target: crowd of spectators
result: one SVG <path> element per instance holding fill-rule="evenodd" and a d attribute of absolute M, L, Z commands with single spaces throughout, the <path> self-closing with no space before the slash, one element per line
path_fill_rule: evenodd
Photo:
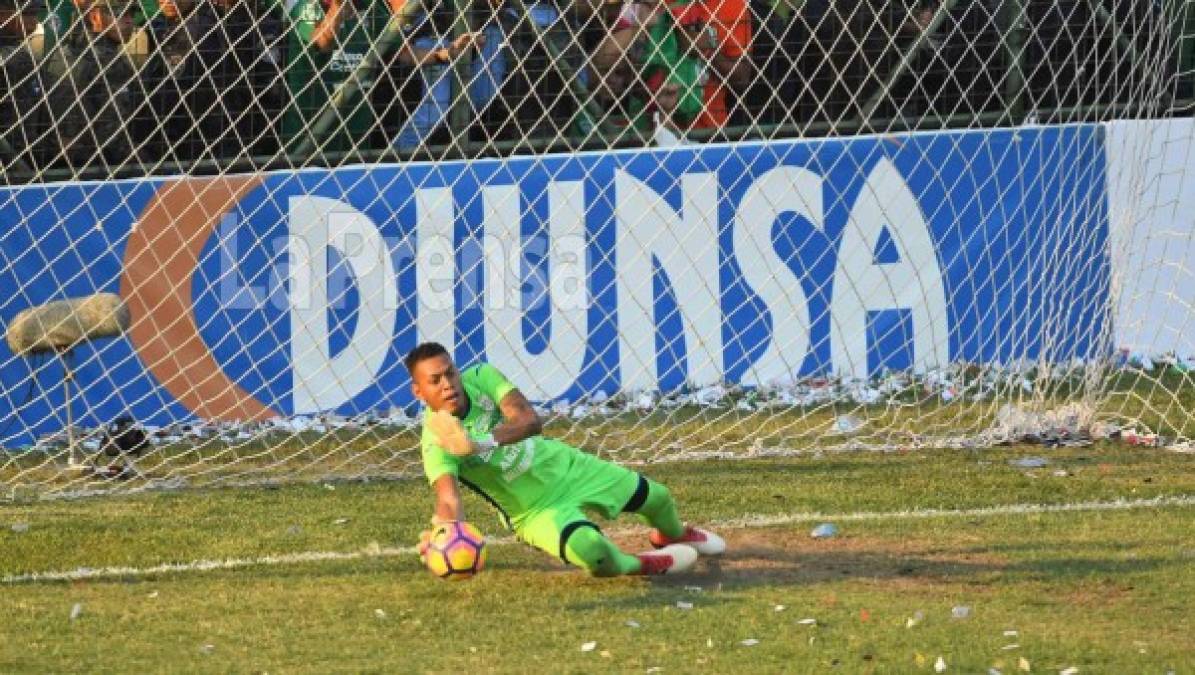
<path fill-rule="evenodd" d="M 1101 0 L 1025 0 L 1020 18 L 1000 0 L 862 0 L 846 3 L 823 0 L 542 0 L 51 0 L 0 0 L 0 162 L 6 183 L 56 170 L 72 177 L 250 165 L 268 157 L 295 165 L 330 164 L 436 147 L 479 147 L 511 153 L 535 147 L 592 147 L 593 141 L 665 143 L 732 138 L 746 129 L 771 137 L 938 125 L 953 117 L 1010 121 L 1045 111 L 1094 104 L 1141 104 L 1151 96 L 1186 95 L 1176 21 L 1152 0 L 1124 0 L 1104 6 Z"/>

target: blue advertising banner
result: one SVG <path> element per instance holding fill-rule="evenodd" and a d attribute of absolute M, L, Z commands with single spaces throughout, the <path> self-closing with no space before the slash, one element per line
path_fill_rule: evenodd
<path fill-rule="evenodd" d="M 95 427 L 126 413 L 149 425 L 188 419 L 243 420 L 329 411 L 351 414 L 412 404 L 402 356 L 420 340 L 435 339 L 449 345 L 460 363 L 487 358 L 538 401 L 725 381 L 751 385 L 782 384 L 813 375 L 872 376 L 886 369 L 925 369 L 956 362 L 1004 363 L 1024 358 L 1064 361 L 1107 354 L 1109 269 L 1103 127 L 1075 126 L 779 142 L 429 164 L 387 165 L 204 179 L 185 178 L 23 187 L 0 191 L 0 324 L 43 302 L 105 291 L 121 294 L 134 318 L 128 335 L 82 344 L 70 354 L 81 390 L 73 404 L 81 425 Z M 0 445 L 16 448 L 63 426 L 61 367 L 51 354 L 16 356 L 0 345 Z"/>

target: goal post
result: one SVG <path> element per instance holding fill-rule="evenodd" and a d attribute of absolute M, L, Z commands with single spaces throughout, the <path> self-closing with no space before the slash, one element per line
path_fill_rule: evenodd
<path fill-rule="evenodd" d="M 5 78 L 0 89 L 0 289 L 0 499 L 48 498 L 195 486 L 417 476 L 418 413 L 401 357 L 421 340 L 441 341 L 462 365 L 487 359 L 534 400 L 551 434 L 624 463 L 871 449 L 986 447 L 1011 442 L 1077 443 L 1114 436 L 1150 444 L 1183 444 L 1195 436 L 1191 302 L 1195 295 L 1192 47 L 1190 3 L 1083 0 L 1069 2 L 962 0 L 859 4 L 700 0 L 677 4 L 343 0 L 174 0 L 166 2 L 0 0 Z M 115 299 L 96 331 L 68 310 L 93 296 Z"/>

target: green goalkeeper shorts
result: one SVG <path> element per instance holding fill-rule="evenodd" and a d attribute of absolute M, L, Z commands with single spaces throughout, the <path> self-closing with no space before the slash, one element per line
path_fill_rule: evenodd
<path fill-rule="evenodd" d="M 523 541 L 565 561 L 564 544 L 567 536 L 578 527 L 598 527 L 590 521 L 588 512 L 595 512 L 608 519 L 614 519 L 641 490 L 640 484 L 642 479 L 638 473 L 588 454 L 579 453 L 563 482 L 568 488 L 545 505 L 521 515 L 515 528 L 516 536 Z"/>

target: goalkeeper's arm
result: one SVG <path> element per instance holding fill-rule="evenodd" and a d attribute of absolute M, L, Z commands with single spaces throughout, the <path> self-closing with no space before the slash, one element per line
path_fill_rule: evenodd
<path fill-rule="evenodd" d="M 451 474 L 444 474 L 435 480 L 433 485 L 436 496 L 436 504 L 432 520 L 433 526 L 442 523 L 464 520 L 463 510 L 461 504 L 459 488 L 456 477 Z M 423 530 L 416 548 L 422 560 L 425 555 L 432 536 L 432 530 Z"/>
<path fill-rule="evenodd" d="M 500 445 L 512 444 L 542 433 L 542 423 L 534 409 L 526 398 L 517 388 L 504 395 L 498 404 L 504 419 L 502 424 L 494 428 L 492 434 L 494 442 Z"/>
<path fill-rule="evenodd" d="M 434 435 L 437 443 L 450 453 L 459 457 L 486 451 L 497 445 L 506 445 L 516 443 L 542 433 L 542 424 L 538 415 L 522 393 L 515 389 L 505 394 L 499 404 L 504 419 L 503 423 L 493 428 L 492 433 L 482 437 L 469 437 L 460 419 L 446 410 L 433 411 L 427 416 L 426 423 Z"/>
<path fill-rule="evenodd" d="M 457 478 L 451 474 L 445 474 L 436 479 L 433 485 L 436 496 L 436 503 L 432 522 L 439 522 L 462 521 L 464 517 Z"/>

